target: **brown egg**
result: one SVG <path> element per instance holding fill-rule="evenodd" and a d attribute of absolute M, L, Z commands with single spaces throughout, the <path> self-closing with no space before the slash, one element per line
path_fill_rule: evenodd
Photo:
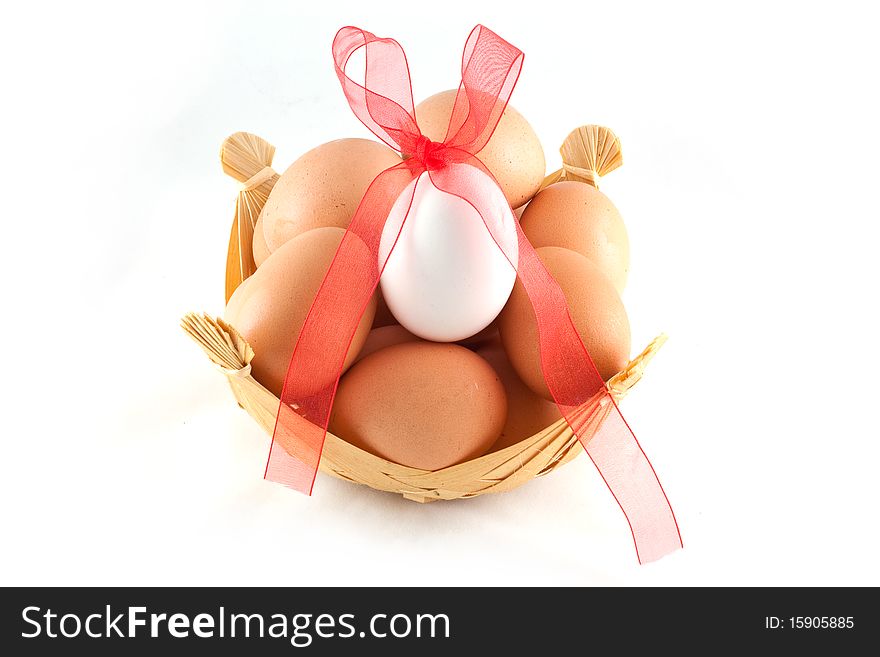
<path fill-rule="evenodd" d="M 630 328 L 624 307 L 613 285 L 592 262 L 577 252 L 558 247 L 544 247 L 536 250 L 539 257 L 561 288 L 566 298 L 573 322 L 601 376 L 605 381 L 621 370 L 627 364 L 630 347 Z M 537 324 L 532 306 L 521 284 L 518 280 L 510 298 L 498 320 L 502 342 L 512 365 L 523 381 L 535 392 L 548 400 L 553 398 L 543 378 L 538 342 Z"/>
<path fill-rule="evenodd" d="M 268 249 L 273 252 L 289 239 L 315 228 L 332 226 L 346 228 L 372 180 L 382 171 L 403 161 L 397 153 L 380 142 L 364 139 L 341 139 L 324 144 L 306 153 L 292 164 L 280 177 L 273 188 L 260 216 Z"/>
<path fill-rule="evenodd" d="M 227 306 L 225 317 L 245 338 L 255 351 L 251 369 L 255 378 L 276 395 L 280 395 L 284 380 L 297 338 L 314 299 L 345 232 L 339 228 L 323 228 L 310 231 L 291 240 L 273 253 L 256 272 L 235 291 Z M 345 362 L 345 368 L 351 365 L 366 339 L 375 312 L 376 304 L 374 297 L 369 303 L 350 346 Z M 315 393 L 329 381 L 311 381 L 309 390 L 302 394 Z M 364 245 L 364 257 L 370 257 Z"/>
<path fill-rule="evenodd" d="M 497 180 L 511 207 L 516 208 L 528 201 L 537 191 L 545 175 L 545 159 L 539 139 L 532 128 L 521 114 L 508 104 L 490 140 L 477 155 Z M 449 90 L 430 97 L 422 102 L 415 108 L 417 121 L 424 135 L 434 141 L 444 141 L 457 90 Z"/>
<path fill-rule="evenodd" d="M 268 258 L 270 252 L 266 243 L 263 228 L 263 217 L 260 215 L 255 225 L 254 230 L 252 248 L 254 260 L 257 267 L 261 266 L 264 261 Z"/>
<path fill-rule="evenodd" d="M 330 431 L 358 447 L 393 462 L 425 470 L 436 470 L 480 456 L 495 442 L 504 424 L 507 404 L 503 386 L 489 364 L 471 351 L 457 345 L 427 342 L 417 342 L 394 345 L 376 352 L 356 364 L 342 380 L 338 389 L 330 421 Z"/>
<path fill-rule="evenodd" d="M 232 323 L 230 317 L 238 317 L 241 308 L 249 294 L 246 290 L 254 280 L 254 274 L 240 283 L 228 301 L 225 309 L 224 316 L 226 321 Z"/>
<path fill-rule="evenodd" d="M 508 402 L 508 411 L 505 423 L 499 438 L 489 451 L 493 452 L 515 444 L 539 432 L 558 421 L 562 416 L 556 404 L 537 395 L 521 381 L 511 365 L 500 341 L 497 339 L 477 349 L 476 353 L 487 361 L 498 375 L 504 387 Z"/>
<path fill-rule="evenodd" d="M 395 324 L 371 329 L 355 361 L 356 362 L 362 360 L 369 355 L 387 347 L 408 342 L 417 342 L 422 339 L 414 335 L 398 324 Z"/>
<path fill-rule="evenodd" d="M 626 229 L 618 210 L 603 193 L 591 185 L 579 182 L 563 181 L 549 186 L 537 194 L 528 205 L 521 218 L 522 230 L 535 248 L 550 246 L 562 247 L 578 252 L 593 262 L 605 276 L 610 279 L 619 293 L 624 290 L 629 268 L 629 243 Z"/>

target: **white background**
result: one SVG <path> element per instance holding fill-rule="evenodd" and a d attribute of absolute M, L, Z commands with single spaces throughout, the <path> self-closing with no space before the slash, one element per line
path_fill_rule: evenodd
<path fill-rule="evenodd" d="M 15 584 L 381 584 L 878 585 L 878 266 L 880 153 L 876 21 L 860 3 L 679 3 L 329 2 L 314 3 L 14 3 L 0 25 L 3 211 L 3 408 L 0 462 L 0 584 Z M 638 567 L 624 519 L 586 457 L 509 494 L 425 506 L 321 476 L 311 499 L 262 480 L 268 439 L 234 402 L 225 381 L 176 325 L 186 310 L 222 312 L 223 268 L 236 184 L 220 171 L 217 154 L 222 138 L 238 129 L 258 133 L 278 146 L 275 167 L 282 170 L 303 151 L 333 138 L 368 135 L 347 108 L 333 72 L 329 47 L 336 28 L 350 23 L 402 41 L 410 60 L 416 100 L 456 85 L 461 48 L 472 25 L 481 21 L 526 51 L 525 69 L 511 102 L 532 122 L 555 169 L 558 145 L 570 129 L 585 122 L 610 125 L 621 136 L 626 164 L 602 182 L 629 224 L 633 265 L 626 298 L 637 349 L 662 330 L 671 338 L 623 407 L 677 509 L 686 548 L 654 564 Z"/>

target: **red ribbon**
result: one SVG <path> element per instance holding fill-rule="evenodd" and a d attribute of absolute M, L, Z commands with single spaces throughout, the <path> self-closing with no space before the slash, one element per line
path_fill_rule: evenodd
<path fill-rule="evenodd" d="M 415 179 L 426 173 L 436 188 L 464 199 L 479 212 L 487 228 L 516 271 L 534 309 L 538 326 L 541 360 L 546 382 L 559 409 L 593 461 L 628 520 L 640 563 L 654 560 L 682 546 L 676 519 L 654 470 L 612 398 L 571 321 L 564 295 L 516 223 L 516 243 L 502 213 L 497 211 L 497 192 L 486 184 L 494 179 L 476 155 L 488 142 L 509 100 L 522 66 L 523 53 L 483 26 L 476 26 L 466 42 L 462 63 L 462 76 L 445 139 L 440 144 L 424 137 L 416 123 L 408 65 L 402 47 L 396 42 L 350 26 L 340 30 L 333 41 L 333 55 L 337 74 L 352 111 L 380 140 L 409 157 L 402 163 L 386 170 L 373 180 L 353 217 L 313 303 L 297 341 L 285 380 L 265 477 L 311 495 L 319 463 L 333 401 L 346 354 L 360 320 L 376 288 L 388 257 L 380 263 L 379 246 L 386 220 L 397 199 L 406 192 L 405 206 L 411 208 Z M 351 55 L 364 48 L 364 85 L 358 84 L 345 73 Z"/>

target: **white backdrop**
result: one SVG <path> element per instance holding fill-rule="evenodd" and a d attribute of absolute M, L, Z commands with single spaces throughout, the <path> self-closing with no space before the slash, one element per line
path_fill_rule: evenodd
<path fill-rule="evenodd" d="M 860 3 L 737 3 L 725 9 L 702 3 L 351 2 L 16 4 L 0 25 L 2 149 L 5 384 L 0 472 L 0 584 L 410 584 L 880 584 L 877 562 L 877 307 L 880 150 L 876 24 Z M 262 480 L 268 439 L 234 402 L 225 382 L 176 325 L 188 309 L 222 313 L 223 268 L 236 184 L 220 171 L 217 154 L 222 138 L 238 129 L 258 133 L 277 145 L 276 168 L 282 170 L 302 152 L 331 138 L 368 135 L 346 106 L 332 68 L 329 46 L 337 27 L 351 23 L 401 41 L 409 56 L 416 100 L 456 85 L 461 48 L 472 25 L 481 21 L 526 51 L 525 68 L 511 102 L 530 120 L 546 147 L 549 169 L 558 166 L 557 146 L 572 127 L 585 123 L 609 124 L 621 136 L 626 164 L 602 182 L 629 225 L 633 264 L 626 296 L 636 350 L 662 330 L 671 338 L 623 407 L 676 507 L 686 548 L 652 565 L 638 567 L 625 520 L 586 457 L 512 493 L 462 502 L 421 505 L 321 476 L 311 499 Z"/>

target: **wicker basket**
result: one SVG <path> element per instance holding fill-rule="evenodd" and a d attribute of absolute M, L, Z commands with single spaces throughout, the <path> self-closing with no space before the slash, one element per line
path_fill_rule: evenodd
<path fill-rule="evenodd" d="M 410 500 L 425 502 L 473 497 L 484 494 L 508 491 L 534 478 L 548 473 L 575 458 L 583 449 L 565 420 L 561 419 L 538 433 L 504 449 L 438 471 L 425 471 L 391 462 L 364 451 L 328 431 L 319 467 L 325 473 L 379 490 L 397 493 Z M 236 207 L 227 261 L 226 284 L 227 299 L 241 281 L 255 271 L 251 250 L 254 223 L 278 175 L 270 168 L 275 149 L 259 137 L 245 133 L 237 133 L 225 141 L 221 154 L 224 170 L 243 183 Z M 270 436 L 273 431 L 280 400 L 252 377 L 250 364 L 254 351 L 232 326 L 207 314 L 190 313 L 183 318 L 182 326 L 227 378 L 237 401 Z M 614 400 L 620 400 L 642 376 L 645 366 L 666 340 L 661 335 L 606 384 Z M 591 162 L 567 162 L 561 171 L 548 176 L 548 183 L 592 169 L 599 175 L 611 169 L 594 165 L 595 159 L 610 161 L 613 168 L 619 165 L 619 142 L 615 157 L 608 158 L 607 149 L 595 148 Z M 604 393 L 582 406 L 578 412 L 588 415 L 585 430 L 598 427 L 612 408 Z M 572 133 L 566 143 L 576 136 L 583 141 L 584 132 L 597 127 L 586 126 Z M 606 140 L 608 133 L 600 133 L 587 141 L 596 146 L 595 138 Z"/>

